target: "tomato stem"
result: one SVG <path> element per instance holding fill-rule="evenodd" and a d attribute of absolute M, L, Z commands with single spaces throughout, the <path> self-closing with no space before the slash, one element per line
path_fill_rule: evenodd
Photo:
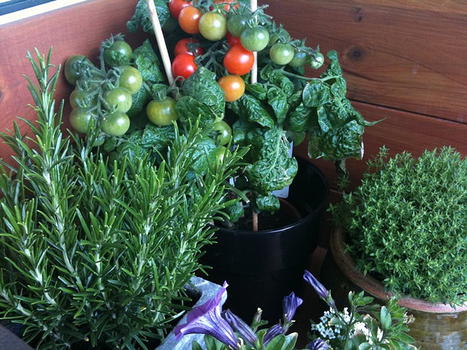
<path fill-rule="evenodd" d="M 323 78 L 308 77 L 296 74 L 283 70 L 282 69 L 282 73 L 287 76 L 304 80 L 310 81 L 319 80 L 324 82 L 325 81 L 333 79 L 339 78 L 339 76 L 330 76 Z"/>

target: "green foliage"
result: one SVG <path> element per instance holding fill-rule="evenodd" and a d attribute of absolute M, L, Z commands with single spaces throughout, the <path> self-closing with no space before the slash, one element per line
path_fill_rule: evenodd
<path fill-rule="evenodd" d="M 38 83 L 29 85 L 38 119 L 37 123 L 27 122 L 34 136 L 24 138 L 16 124 L 12 134 L 2 134 L 2 138 L 15 152 L 16 168 L 1 167 L 0 178 L 0 237 L 0 318 L 25 325 L 25 339 L 37 342 L 37 349 L 63 349 L 81 341 L 90 343 L 93 347 L 105 345 L 113 349 L 146 349 L 144 342 L 150 338 L 162 337 L 168 324 L 184 307 L 184 285 L 199 267 L 198 259 L 202 246 L 209 242 L 212 231 L 207 225 L 224 206 L 225 180 L 233 175 L 238 155 L 226 155 L 224 162 L 194 179 L 190 171 L 194 164 L 193 149 L 204 135 L 195 126 L 183 136 L 176 130 L 171 130 L 167 150 L 157 167 L 147 155 L 138 159 L 123 157 L 119 161 L 111 162 L 98 152 L 90 152 L 92 140 L 72 139 L 62 132 L 62 108 L 57 114 L 53 97 L 59 72 L 53 72 L 49 54 L 46 58 L 38 55 L 37 62 L 29 55 Z M 140 135 L 142 145 L 150 139 L 163 137 L 154 130 L 146 129 Z"/>
<path fill-rule="evenodd" d="M 212 109 L 217 117 L 223 118 L 225 107 L 224 92 L 217 82 L 215 73 L 214 73 L 203 67 L 201 67 L 183 83 L 181 91 L 184 96 L 190 96 L 194 99 L 204 104 Z"/>
<path fill-rule="evenodd" d="M 361 186 L 352 193 L 344 195 L 343 202 L 332 210 L 339 224 L 343 225 L 348 234 L 350 251 L 359 268 L 366 273 L 372 273 L 382 278 L 387 289 L 396 292 L 431 301 L 458 304 L 466 301 L 467 279 L 466 221 L 467 213 L 467 161 L 451 148 L 444 147 L 440 150 L 426 151 L 416 160 L 408 153 L 401 153 L 387 160 L 387 149 L 383 148 L 377 158 L 369 163 L 371 172 L 364 174 Z"/>
<path fill-rule="evenodd" d="M 408 324 L 413 320 L 406 313 L 404 308 L 398 306 L 397 300 L 393 299 L 388 302 L 386 306 L 381 306 L 374 303 L 372 297 L 365 296 L 363 292 L 358 293 L 350 292 L 348 296 L 349 306 L 342 311 L 338 310 L 333 303 L 328 303 L 330 307 L 329 311 L 326 311 L 320 319 L 320 323 L 311 325 L 312 335 L 313 339 L 320 339 L 328 344 L 333 349 L 353 350 L 380 349 L 396 350 L 415 349 L 413 345 L 414 339 L 407 334 L 409 330 Z"/>
<path fill-rule="evenodd" d="M 131 19 L 127 23 L 127 27 L 130 32 L 136 32 L 140 28 L 142 28 L 144 32 L 152 32 L 153 29 L 148 7 L 146 0 L 138 0 L 136 7 L 135 12 Z M 155 4 L 161 25 L 162 27 L 169 21 L 170 17 L 170 13 L 168 7 L 168 1 L 164 0 L 154 0 L 154 4 Z"/>
<path fill-rule="evenodd" d="M 135 66 L 140 72 L 142 76 L 144 81 L 149 84 L 154 84 L 166 81 L 165 80 L 165 76 L 160 69 L 160 63 L 158 58 L 153 49 L 151 44 L 149 40 L 145 40 L 143 44 L 139 47 L 134 50 L 133 54 L 133 58 Z"/>

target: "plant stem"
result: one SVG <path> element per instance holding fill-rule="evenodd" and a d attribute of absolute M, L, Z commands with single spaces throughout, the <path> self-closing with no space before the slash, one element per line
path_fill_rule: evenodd
<path fill-rule="evenodd" d="M 255 211 L 253 211 L 252 214 L 252 224 L 253 232 L 258 232 L 258 228 L 259 224 L 258 222 L 259 216 L 257 212 Z"/>
<path fill-rule="evenodd" d="M 323 82 L 329 80 L 339 78 L 339 76 L 330 76 L 323 78 L 313 78 L 300 75 L 296 74 L 283 70 L 282 69 L 282 73 L 287 76 L 304 80 L 311 81 L 315 80 L 318 81 L 318 80 Z"/>

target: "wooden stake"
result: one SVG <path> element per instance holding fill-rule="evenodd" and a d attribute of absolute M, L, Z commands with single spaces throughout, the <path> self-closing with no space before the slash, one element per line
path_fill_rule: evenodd
<path fill-rule="evenodd" d="M 254 62 L 253 67 L 251 73 L 251 83 L 253 84 L 257 82 L 258 69 L 257 62 L 257 52 L 253 52 L 254 58 Z M 257 0 L 250 0 L 250 7 L 253 12 L 257 10 Z"/>
<path fill-rule="evenodd" d="M 155 5 L 153 0 L 147 0 L 147 2 L 154 31 L 159 50 L 161 55 L 164 67 L 168 80 L 169 84 L 172 85 L 174 81 L 172 72 L 171 63 L 166 44 L 157 12 Z"/>
<path fill-rule="evenodd" d="M 253 232 L 258 232 L 259 228 L 259 214 L 255 211 L 253 211 L 252 216 L 252 226 Z"/>

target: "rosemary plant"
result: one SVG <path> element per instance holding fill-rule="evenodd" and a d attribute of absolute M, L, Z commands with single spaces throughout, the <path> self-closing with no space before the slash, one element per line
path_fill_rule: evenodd
<path fill-rule="evenodd" d="M 37 59 L 28 54 L 38 83 L 29 82 L 29 89 L 34 99 L 37 123 L 25 121 L 34 135 L 25 138 L 15 122 L 14 131 L 1 137 L 13 149 L 16 168 L 3 163 L 0 174 L 0 318 L 24 325 L 24 338 L 39 349 L 67 349 L 78 343 L 84 342 L 97 349 L 145 349 L 148 339 L 162 337 L 169 322 L 184 308 L 183 286 L 199 267 L 198 259 L 202 246 L 210 241 L 212 230 L 208 224 L 226 204 L 223 194 L 229 177 L 233 174 L 240 155 L 227 155 L 223 162 L 217 163 L 202 177 L 193 174 L 193 149 L 203 135 L 196 126 L 183 135 L 177 133 L 162 161 L 157 167 L 147 159 L 123 159 L 112 163 L 98 152 L 91 152 L 92 141 L 83 141 L 62 132 L 63 103 L 57 110 L 54 95 L 59 72 L 51 63 L 51 52 L 43 56 L 36 51 Z"/>

